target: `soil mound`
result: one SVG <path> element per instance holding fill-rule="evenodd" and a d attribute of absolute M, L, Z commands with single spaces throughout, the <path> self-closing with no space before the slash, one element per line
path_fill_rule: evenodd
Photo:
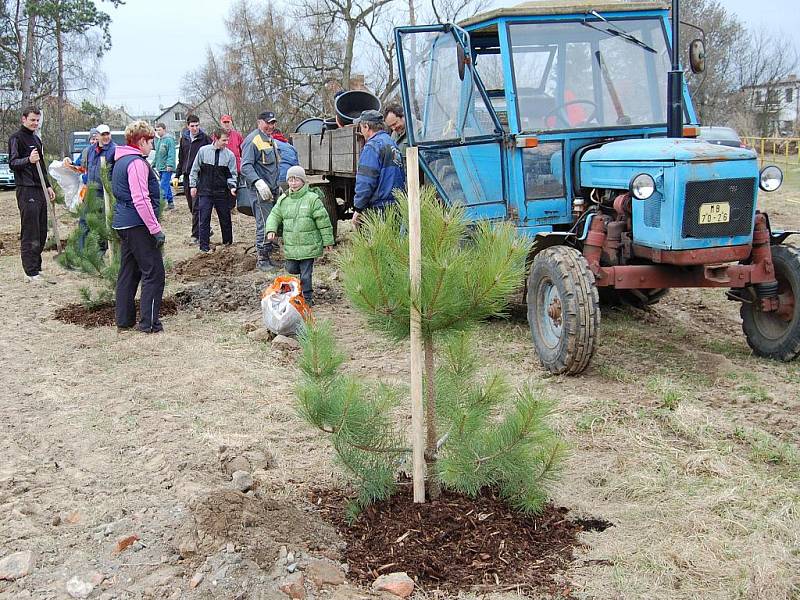
<path fill-rule="evenodd" d="M 188 259 L 176 263 L 171 270 L 178 280 L 186 282 L 227 275 L 236 276 L 251 273 L 255 270 L 257 259 L 252 246 L 248 246 L 244 244 L 234 244 L 230 246 L 217 245 L 212 253 L 200 253 Z"/>
<path fill-rule="evenodd" d="M 474 499 L 445 490 L 440 498 L 421 507 L 413 502 L 412 490 L 409 486 L 386 501 L 370 506 L 351 524 L 347 524 L 345 508 L 347 501 L 340 492 L 315 492 L 312 499 L 326 519 L 330 520 L 347 544 L 344 556 L 350 567 L 350 577 L 368 586 L 380 575 L 404 570 L 424 588 L 438 588 L 449 592 L 466 591 L 535 590 L 563 597 L 570 597 L 569 585 L 555 577 L 564 572 L 573 559 L 573 549 L 580 546 L 577 536 L 581 531 L 598 529 L 593 523 L 607 523 L 601 520 L 573 521 L 567 518 L 568 509 L 548 505 L 540 516 L 528 517 L 512 510 L 491 492 L 483 493 Z"/>
<path fill-rule="evenodd" d="M 264 290 L 269 284 L 267 282 L 250 279 L 233 277 L 216 277 L 193 285 L 176 293 L 174 297 L 177 303 L 183 308 L 199 310 L 205 312 L 230 312 L 242 309 L 255 310 L 260 309 L 261 296 Z"/>
<path fill-rule="evenodd" d="M 333 527 L 312 512 L 308 512 L 281 501 L 248 496 L 234 490 L 220 490 L 198 498 L 190 503 L 191 514 L 182 525 L 177 537 L 178 545 L 176 550 L 188 559 L 193 555 L 202 558 L 217 551 L 220 546 L 230 541 L 242 549 L 243 553 L 263 568 L 271 568 L 278 556 L 281 545 L 293 549 L 303 549 L 337 555 L 344 545 Z"/>
<path fill-rule="evenodd" d="M 115 304 L 112 302 L 103 304 L 93 308 L 89 308 L 80 303 L 69 304 L 56 310 L 53 318 L 64 322 L 89 328 L 115 325 Z M 160 311 L 160 316 L 167 316 L 176 314 L 178 310 L 178 305 L 173 297 L 163 298 Z M 137 299 L 136 304 L 137 315 L 139 310 L 139 302 Z"/>

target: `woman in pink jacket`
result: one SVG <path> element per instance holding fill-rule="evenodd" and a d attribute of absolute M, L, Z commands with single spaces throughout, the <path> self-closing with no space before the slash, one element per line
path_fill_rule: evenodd
<path fill-rule="evenodd" d="M 116 322 L 119 330 L 130 329 L 136 324 L 135 295 L 140 282 L 142 287 L 139 321 L 136 326 L 139 331 L 154 333 L 163 330 L 159 315 L 165 282 L 165 274 L 161 250 L 166 238 L 158 219 L 160 204 L 160 191 L 158 178 L 146 159 L 153 147 L 154 130 L 146 121 L 137 121 L 128 125 L 125 130 L 126 146 L 117 146 L 111 180 L 113 192 L 116 202 L 112 224 L 121 241 L 120 269 L 116 289 Z"/>

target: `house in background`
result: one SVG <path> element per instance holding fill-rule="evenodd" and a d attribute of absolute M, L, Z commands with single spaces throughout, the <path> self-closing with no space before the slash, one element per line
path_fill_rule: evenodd
<path fill-rule="evenodd" d="M 758 127 L 764 135 L 786 136 L 800 136 L 800 79 L 794 74 L 785 79 L 745 88 L 746 92 L 750 95 L 750 102 Z"/>
<path fill-rule="evenodd" d="M 164 123 L 168 132 L 178 139 L 186 124 L 186 119 L 189 114 L 196 114 L 200 119 L 201 127 L 208 132 L 211 129 L 218 125 L 218 120 L 219 115 L 212 115 L 208 107 L 208 103 L 204 101 L 196 106 L 192 106 L 182 101 L 178 101 L 169 106 L 161 108 L 161 113 L 156 116 L 151 118 L 150 122 L 154 125 L 158 123 Z"/>

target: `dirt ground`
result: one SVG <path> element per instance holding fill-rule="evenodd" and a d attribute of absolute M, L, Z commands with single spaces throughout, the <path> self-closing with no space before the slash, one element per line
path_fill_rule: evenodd
<path fill-rule="evenodd" d="M 309 501 L 310 490 L 346 487 L 326 439 L 295 416 L 292 397 L 296 354 L 247 335 L 259 323 L 258 294 L 270 278 L 230 262 L 220 274 L 206 268 L 215 255 L 200 257 L 188 243 L 189 215 L 182 196 L 165 216 L 169 270 L 165 295 L 175 295 L 179 311 L 163 319 L 165 333 L 149 336 L 102 327 L 87 329 L 52 319 L 56 309 L 77 301 L 84 276 L 60 269 L 47 253 L 45 270 L 58 284 L 39 288 L 25 283 L 15 246 L 19 220 L 12 193 L 0 193 L 0 311 L 0 457 L 0 557 L 31 549 L 37 559 L 31 574 L 15 581 L 0 581 L 0 598 L 67 599 L 66 583 L 75 576 L 95 582 L 90 598 L 284 598 L 275 585 L 290 556 L 302 565 L 316 559 L 345 561 L 345 544 Z M 738 307 L 718 291 L 676 290 L 650 311 L 604 310 L 599 346 L 591 368 L 581 377 L 547 377 L 537 364 L 521 306 L 510 320 L 485 323 L 476 333 L 488 368 L 502 368 L 516 384 L 535 382 L 559 402 L 554 424 L 572 448 L 552 501 L 575 516 L 606 520 L 614 526 L 579 533 L 581 544 L 561 580 L 575 598 L 727 598 L 797 599 L 800 590 L 800 362 L 781 364 L 752 357 L 741 333 Z M 351 374 L 402 382 L 409 369 L 406 349 L 365 330 L 363 321 L 342 297 L 333 264 L 324 260 L 315 270 L 319 316 L 333 319 Z M 800 192 L 791 189 L 762 199 L 774 225 L 800 229 Z M 234 217 L 238 256 L 248 262 L 254 227 L 251 217 Z M 253 490 L 243 495 L 231 487 L 231 465 L 244 462 L 254 476 Z M 315 593 L 320 598 L 365 598 L 369 592 L 353 582 Z M 501 586 L 468 594 L 506 597 Z M 416 591 L 417 598 L 442 595 L 425 585 Z"/>

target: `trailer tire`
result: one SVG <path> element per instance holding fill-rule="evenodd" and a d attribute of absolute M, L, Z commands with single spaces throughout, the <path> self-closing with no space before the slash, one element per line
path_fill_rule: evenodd
<path fill-rule="evenodd" d="M 527 291 L 528 318 L 533 344 L 543 367 L 552 374 L 579 374 L 586 369 L 594 353 L 600 322 L 600 312 L 598 292 L 594 276 L 585 259 L 576 249 L 564 246 L 557 246 L 544 249 L 534 258 L 529 275 Z"/>
<path fill-rule="evenodd" d="M 787 362 L 800 356 L 800 251 L 793 247 L 778 245 L 772 247 L 772 258 L 776 276 L 779 286 L 779 297 L 788 298 L 793 296 L 794 307 L 789 319 L 785 320 L 774 313 L 757 310 L 754 303 L 743 303 L 740 309 L 743 330 L 748 344 L 756 355 Z"/>
<path fill-rule="evenodd" d="M 323 192 L 320 196 L 322 203 L 328 213 L 331 222 L 333 233 L 334 242 L 335 244 L 338 230 L 338 205 L 333 187 L 330 185 L 322 185 L 318 188 Z"/>

